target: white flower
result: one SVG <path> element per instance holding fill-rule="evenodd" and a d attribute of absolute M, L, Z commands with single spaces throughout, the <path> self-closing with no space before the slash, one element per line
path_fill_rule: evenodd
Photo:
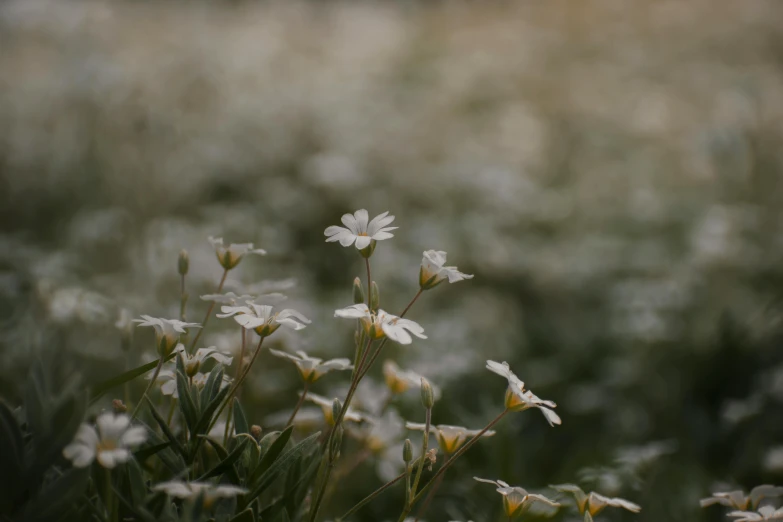
<path fill-rule="evenodd" d="M 373 339 L 379 339 L 385 336 L 401 344 L 410 344 L 412 341 L 411 334 L 423 339 L 427 338 L 424 334 L 424 329 L 416 322 L 389 314 L 379 309 L 377 313 L 371 313 L 367 305 L 362 303 L 353 305 L 335 311 L 335 317 L 359 319 L 362 323 L 366 333 Z"/>
<path fill-rule="evenodd" d="M 448 425 L 430 425 L 430 433 L 435 435 L 438 443 L 442 451 L 448 455 L 452 454 L 456 451 L 467 441 L 479 434 L 482 430 L 470 430 L 464 427 Z M 416 423 L 406 422 L 406 428 L 414 430 L 423 431 L 426 429 L 426 425 L 422 423 Z M 487 437 L 493 436 L 496 432 L 492 430 L 488 430 L 481 435 Z"/>
<path fill-rule="evenodd" d="M 465 274 L 458 271 L 457 267 L 449 266 L 445 266 L 447 253 L 444 251 L 428 250 L 423 253 L 423 257 L 420 270 L 420 287 L 423 289 L 430 289 L 447 279 L 451 283 L 473 278 L 473 275 Z"/>
<path fill-rule="evenodd" d="M 773 506 L 764 506 L 759 508 L 757 512 L 751 511 L 737 511 L 729 512 L 727 516 L 732 517 L 736 517 L 734 522 L 750 522 L 772 520 L 783 520 L 783 507 L 776 510 Z"/>
<path fill-rule="evenodd" d="M 321 407 L 325 418 L 329 425 L 334 425 L 335 420 L 333 414 L 333 407 L 334 399 L 328 399 L 325 397 L 312 393 L 308 393 L 306 396 L 306 400 L 314 403 Z M 365 420 L 365 416 L 349 406 L 348 409 L 342 419 L 354 422 L 361 422 Z"/>
<path fill-rule="evenodd" d="M 208 359 L 212 359 L 225 366 L 230 366 L 234 358 L 218 351 L 214 346 L 206 348 L 200 348 L 192 355 L 188 354 L 183 344 L 178 344 L 175 350 L 183 360 L 183 364 L 187 377 L 193 377 L 198 373 L 203 363 Z"/>
<path fill-rule="evenodd" d="M 384 212 L 368 222 L 368 212 L 364 208 L 352 214 L 344 214 L 341 219 L 345 227 L 333 226 L 327 227 L 324 233 L 327 237 L 326 242 L 339 241 L 342 246 L 347 247 L 354 244 L 359 251 L 371 245 L 371 241 L 385 240 L 394 236 L 389 232 L 398 228 L 386 226 L 394 221 L 395 216 L 388 216 L 388 212 Z"/>
<path fill-rule="evenodd" d="M 474 477 L 476 481 L 492 484 L 498 487 L 495 490 L 503 496 L 503 503 L 506 516 L 510 518 L 520 515 L 529 509 L 530 505 L 535 501 L 538 501 L 553 507 L 559 507 L 558 503 L 542 495 L 528 492 L 524 488 L 518 487 L 513 487 L 501 480 L 496 481 Z"/>
<path fill-rule="evenodd" d="M 266 251 L 262 249 L 254 249 L 253 243 L 235 244 L 231 244 L 225 248 L 222 238 L 215 238 L 210 236 L 208 239 L 215 249 L 217 258 L 219 262 L 224 269 L 229 270 L 237 266 L 243 257 L 248 254 L 266 255 Z"/>
<path fill-rule="evenodd" d="M 559 485 L 551 485 L 550 488 L 557 490 L 555 491 L 570 493 L 574 496 L 578 510 L 582 514 L 589 513 L 591 517 L 597 514 L 608 506 L 622 508 L 632 512 L 637 513 L 641 511 L 641 507 L 634 503 L 620 498 L 610 498 L 594 492 L 586 493 L 578 486 L 573 484 L 561 484 Z"/>
<path fill-rule="evenodd" d="M 197 323 L 188 323 L 173 319 L 156 318 L 146 315 L 142 315 L 140 319 L 135 319 L 132 321 L 140 324 L 137 326 L 151 326 L 155 329 L 158 353 L 162 356 L 167 356 L 177 344 L 181 335 L 187 332 L 186 328 L 199 328 L 202 326 Z"/>
<path fill-rule="evenodd" d="M 200 299 L 207 301 L 211 301 L 218 304 L 227 305 L 235 305 L 238 303 L 254 300 L 254 296 L 248 295 L 237 295 L 233 292 L 228 292 L 223 294 L 208 294 L 200 296 Z"/>
<path fill-rule="evenodd" d="M 89 424 L 82 424 L 79 429 L 73 441 L 63 449 L 63 456 L 72 461 L 73 466 L 79 468 L 88 467 L 96 458 L 102 467 L 110 469 L 114 468 L 117 464 L 127 462 L 132 456 L 130 449 L 143 443 L 147 438 L 146 428 L 138 426 L 130 427 L 130 416 L 125 414 L 103 413 L 96 418 L 97 430 Z"/>
<path fill-rule="evenodd" d="M 390 391 L 394 394 L 400 394 L 412 389 L 420 390 L 422 379 L 429 382 L 425 377 L 413 371 L 401 369 L 393 360 L 385 360 L 383 364 L 383 373 L 386 384 Z M 440 396 L 440 389 L 436 386 L 430 383 L 436 401 Z"/>
<path fill-rule="evenodd" d="M 552 401 L 541 399 L 528 390 L 524 389 L 524 382 L 519 379 L 511 370 L 507 362 L 499 363 L 488 359 L 486 368 L 491 371 L 506 378 L 508 382 L 508 388 L 506 393 L 505 402 L 506 408 L 515 411 L 523 411 L 530 408 L 536 408 L 540 409 L 548 422 L 552 426 L 561 424 L 561 418 L 551 409 L 556 407 L 556 404 Z"/>
<path fill-rule="evenodd" d="M 272 305 L 259 305 L 251 301 L 247 301 L 245 306 L 221 306 L 222 314 L 216 314 L 219 318 L 233 317 L 236 322 L 247 329 L 253 329 L 262 337 L 270 335 L 282 325 L 295 330 L 304 329 L 311 321 L 295 310 L 288 308 L 274 314 Z"/>
<path fill-rule="evenodd" d="M 213 505 L 216 500 L 223 498 L 232 498 L 245 494 L 249 491 L 238 486 L 221 484 L 219 485 L 203 482 L 192 482 L 170 481 L 160 483 L 150 488 L 154 491 L 161 491 L 172 497 L 192 501 L 198 499 L 202 494 L 204 505 L 207 509 Z"/>
<path fill-rule="evenodd" d="M 159 372 L 156 382 L 160 384 L 161 394 L 176 398 L 180 397 L 178 394 L 175 364 L 170 364 Z M 210 374 L 198 372 L 191 377 L 192 383 L 199 388 L 203 388 Z M 233 380 L 230 376 L 224 373 L 220 388 L 220 390 L 230 385 Z M 151 380 L 152 373 L 146 378 Z"/>
<path fill-rule="evenodd" d="M 736 490 L 727 492 L 714 492 L 711 497 L 700 500 L 701 507 L 706 507 L 714 504 L 718 504 L 731 507 L 741 511 L 749 509 L 756 509 L 762 499 L 767 498 L 775 498 L 783 495 L 783 487 L 779 487 L 771 485 L 761 485 L 755 487 L 747 494 L 740 490 Z"/>
<path fill-rule="evenodd" d="M 314 382 L 327 372 L 334 370 L 349 370 L 353 369 L 349 359 L 345 358 L 334 359 L 325 361 L 319 358 L 311 357 L 302 351 L 296 351 L 297 355 L 291 354 L 281 351 L 270 349 L 270 353 L 278 357 L 285 358 L 293 362 L 297 367 L 301 376 L 304 381 L 310 383 Z"/>

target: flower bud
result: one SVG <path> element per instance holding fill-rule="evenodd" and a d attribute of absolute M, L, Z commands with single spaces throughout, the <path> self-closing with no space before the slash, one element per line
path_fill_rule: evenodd
<path fill-rule="evenodd" d="M 114 412 L 118 414 L 127 412 L 127 407 L 122 400 L 119 399 L 115 399 L 112 401 L 112 405 Z"/>
<path fill-rule="evenodd" d="M 376 312 L 379 308 L 379 291 L 378 286 L 375 281 L 372 281 L 370 289 L 370 307 L 371 311 Z"/>
<path fill-rule="evenodd" d="M 261 440 L 262 431 L 263 431 L 261 426 L 257 425 L 252 425 L 250 429 L 250 433 L 253 438 L 257 441 Z"/>
<path fill-rule="evenodd" d="M 332 404 L 332 422 L 335 423 L 339 417 L 342 408 L 342 404 L 339 400 L 335 398 Z"/>
<path fill-rule="evenodd" d="M 423 405 L 427 409 L 431 409 L 434 404 L 434 395 L 432 387 L 426 379 L 422 378 L 421 381 L 421 396 Z"/>
<path fill-rule="evenodd" d="M 182 249 L 179 254 L 178 261 L 178 273 L 183 276 L 187 274 L 189 270 L 189 257 L 188 252 L 184 249 Z"/>
<path fill-rule="evenodd" d="M 437 459 L 437 448 L 432 448 L 427 451 L 424 457 L 425 459 L 425 467 L 429 470 L 427 471 L 432 471 L 432 466 L 436 463 Z"/>
<path fill-rule="evenodd" d="M 354 304 L 359 304 L 364 303 L 365 299 L 365 295 L 361 281 L 359 277 L 355 277 L 353 284 L 353 300 Z"/>
<path fill-rule="evenodd" d="M 403 460 L 406 464 L 410 463 L 413 459 L 413 452 L 412 445 L 410 439 L 406 439 L 404 442 L 403 451 Z"/>

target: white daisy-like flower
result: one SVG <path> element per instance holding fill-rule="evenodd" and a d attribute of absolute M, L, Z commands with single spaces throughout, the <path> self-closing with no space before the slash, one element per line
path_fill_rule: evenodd
<path fill-rule="evenodd" d="M 383 364 L 383 373 L 386 385 L 393 394 L 400 394 L 412 389 L 420 390 L 422 379 L 429 382 L 425 377 L 413 371 L 401 369 L 393 360 L 385 360 Z M 430 383 L 435 400 L 439 399 L 440 395 L 440 389 L 436 386 Z"/>
<path fill-rule="evenodd" d="M 596 515 L 608 506 L 613 507 L 622 508 L 632 512 L 637 513 L 641 511 L 641 507 L 634 503 L 620 498 L 611 498 L 594 492 L 586 493 L 578 486 L 574 484 L 562 484 L 558 485 L 550 485 L 551 488 L 559 492 L 571 493 L 575 499 L 577 508 L 582 515 L 589 513 L 591 517 Z"/>
<path fill-rule="evenodd" d="M 507 362 L 499 363 L 488 359 L 486 368 L 491 371 L 506 378 L 508 382 L 508 386 L 505 398 L 505 405 L 507 409 L 514 411 L 523 411 L 530 408 L 538 408 L 542 413 L 551 426 L 560 425 L 562 421 L 558 415 L 551 409 L 557 407 L 553 401 L 541 399 L 528 390 L 524 389 L 524 382 L 519 379 L 511 370 Z"/>
<path fill-rule="evenodd" d="M 287 359 L 293 362 L 296 366 L 301 376 L 304 381 L 310 383 L 314 382 L 327 373 L 334 370 L 352 370 L 353 368 L 349 359 L 345 358 L 341 358 L 324 361 L 319 358 L 308 356 L 304 351 L 297 351 L 296 355 L 281 351 L 270 349 L 270 353 L 278 357 Z"/>
<path fill-rule="evenodd" d="M 334 425 L 335 420 L 333 414 L 333 407 L 334 399 L 330 399 L 313 393 L 308 393 L 305 399 L 321 407 L 325 419 L 329 425 Z M 343 417 L 343 421 L 361 422 L 366 420 L 364 415 L 349 406 Z"/>
<path fill-rule="evenodd" d="M 210 236 L 208 239 L 215 249 L 216 255 L 219 262 L 225 270 L 230 270 L 237 266 L 243 257 L 248 254 L 265 255 L 266 251 L 262 249 L 255 249 L 253 243 L 235 244 L 231 244 L 225 247 L 222 238 L 215 238 Z"/>
<path fill-rule="evenodd" d="M 389 227 L 388 225 L 394 221 L 395 217 L 385 212 L 377 216 L 368 222 L 369 217 L 367 210 L 361 209 L 352 214 L 344 214 L 341 219 L 345 227 L 333 226 L 326 228 L 324 233 L 327 237 L 326 242 L 339 241 L 342 246 L 347 247 L 353 244 L 360 250 L 367 248 L 372 242 L 391 238 L 394 235 L 389 232 L 399 227 Z"/>
<path fill-rule="evenodd" d="M 410 333 L 422 339 L 427 338 L 422 327 L 417 322 L 395 316 L 379 309 L 376 314 L 370 311 L 366 304 L 360 303 L 335 311 L 335 317 L 358 319 L 362 322 L 365 332 L 373 339 L 379 339 L 385 336 L 392 340 L 401 344 L 409 344 L 413 341 Z"/>
<path fill-rule="evenodd" d="M 430 425 L 430 433 L 435 436 L 440 448 L 445 454 L 449 455 L 455 452 L 467 441 L 479 434 L 482 430 L 470 430 L 464 427 L 448 425 Z M 426 425 L 422 423 L 418 423 L 406 422 L 406 428 L 413 430 L 425 431 Z M 488 430 L 482 434 L 482 437 L 488 437 L 493 436 L 497 433 L 492 430 Z"/>
<path fill-rule="evenodd" d="M 771 506 L 764 506 L 755 511 L 733 511 L 728 513 L 727 516 L 732 517 L 736 517 L 734 522 L 750 522 L 774 520 L 783 520 L 783 507 L 776 509 Z"/>
<path fill-rule="evenodd" d="M 236 322 L 245 328 L 255 330 L 257 334 L 263 337 L 270 335 L 282 325 L 295 330 L 304 329 L 311 321 L 294 309 L 284 309 L 278 312 L 273 312 L 273 305 L 260 305 L 248 300 L 245 306 L 221 306 L 222 314 L 216 314 L 221 318 L 233 317 Z"/>
<path fill-rule="evenodd" d="M 183 364 L 187 377 L 193 377 L 198 373 L 203 363 L 210 359 L 212 359 L 225 366 L 231 366 L 234 357 L 221 352 L 214 346 L 197 349 L 194 354 L 188 354 L 183 344 L 178 344 L 175 350 L 183 360 Z"/>
<path fill-rule="evenodd" d="M 63 449 L 63 456 L 71 461 L 74 467 L 81 468 L 87 467 L 96 459 L 103 468 L 112 469 L 118 464 L 126 462 L 132 458 L 131 448 L 139 445 L 146 441 L 147 435 L 146 428 L 139 426 L 131 426 L 130 417 L 125 414 L 103 413 L 96 418 L 97 431 L 92 425 L 82 423 L 73 441 Z"/>
<path fill-rule="evenodd" d="M 150 326 L 155 328 L 157 348 L 158 352 L 161 356 L 166 356 L 170 354 L 179 341 L 181 334 L 187 333 L 187 328 L 199 328 L 202 326 L 198 323 L 189 323 L 174 319 L 155 318 L 147 315 L 142 315 L 140 319 L 134 319 L 133 322 L 139 323 L 138 326 Z"/>
<path fill-rule="evenodd" d="M 447 280 L 451 283 L 473 278 L 475 276 L 462 273 L 455 266 L 445 266 L 447 255 L 446 251 L 426 250 L 423 254 L 420 271 L 420 287 L 425 290 L 433 288 L 445 280 Z"/>
<path fill-rule="evenodd" d="M 530 493 L 522 487 L 513 487 L 501 480 L 496 481 L 474 477 L 474 480 L 495 485 L 498 488 L 495 490 L 503 496 L 503 505 L 506 516 L 510 518 L 521 515 L 529 509 L 532 503 L 538 501 L 553 507 L 560 507 L 558 503 L 540 494 Z"/>
<path fill-rule="evenodd" d="M 169 481 L 153 485 L 151 490 L 163 492 L 171 497 L 191 501 L 195 500 L 203 495 L 203 504 L 205 508 L 209 509 L 217 500 L 225 498 L 232 498 L 246 494 L 248 490 L 234 485 L 220 484 L 218 485 L 205 482 L 193 482 Z"/>
<path fill-rule="evenodd" d="M 176 368 L 174 364 L 169 364 L 160 371 L 156 381 L 160 386 L 161 394 L 171 396 L 175 398 L 179 397 L 178 393 L 176 375 Z M 191 377 L 191 382 L 199 388 L 203 388 L 210 374 L 199 372 Z M 233 382 L 233 378 L 224 373 L 220 388 L 220 390 L 228 386 Z M 146 378 L 151 380 L 152 373 Z"/>
<path fill-rule="evenodd" d="M 705 507 L 716 504 L 732 507 L 740 511 L 756 509 L 763 498 L 775 498 L 783 496 L 783 487 L 771 485 L 762 485 L 754 487 L 748 495 L 744 491 L 736 490 L 725 492 L 714 492 L 711 497 L 705 498 L 700 500 L 701 507 Z"/>

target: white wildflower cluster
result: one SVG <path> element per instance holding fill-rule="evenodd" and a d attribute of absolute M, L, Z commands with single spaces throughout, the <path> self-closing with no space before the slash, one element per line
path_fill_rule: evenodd
<path fill-rule="evenodd" d="M 446 251 L 425 250 L 419 269 L 417 293 L 397 316 L 381 308 L 379 284 L 371 278 L 371 260 L 379 241 L 392 238 L 394 217 L 385 212 L 371 220 L 364 209 L 342 216 L 343 227 L 333 225 L 325 230 L 326 241 L 357 248 L 367 272 L 366 283 L 356 277 L 352 290 L 353 304 L 334 310 L 334 317 L 354 320 L 353 359 L 340 357 L 327 360 L 301 351 L 269 347 L 268 354 L 293 364 L 303 385 L 297 397 L 279 397 L 296 403 L 290 414 L 270 416 L 262 427 L 243 411 L 240 392 L 250 373 L 263 374 L 256 364 L 267 339 L 282 327 L 299 332 L 312 323 L 304 314 L 292 308 L 275 308 L 286 296 L 277 292 L 283 286 L 262 284 L 246 287 L 232 283 L 233 291 L 225 291 L 226 276 L 246 255 L 267 253 L 249 243 L 225 245 L 221 239 L 209 238 L 223 272 L 215 292 L 200 296 L 208 308 L 201 323 L 187 322 L 187 281 L 190 259 L 186 251 L 180 253 L 177 266 L 181 284 L 180 319 L 167 319 L 144 315 L 136 323 L 154 328 L 157 360 L 130 371 L 131 377 L 145 374 L 148 385 L 130 414 L 101 413 L 93 424 L 83 424 L 62 454 L 79 469 L 95 463 L 108 470 L 131 462 L 135 454 L 143 461 L 159 456 L 164 466 L 147 465 L 127 474 L 136 490 L 166 495 L 182 513 L 215 513 L 220 503 L 221 515 L 250 519 L 266 518 L 270 505 L 262 506 L 262 493 L 276 477 L 270 472 L 304 459 L 316 459 L 302 469 L 318 470 L 293 490 L 281 490 L 289 503 L 302 503 L 309 494 L 308 521 L 316 521 L 326 493 L 364 460 L 373 460 L 379 475 L 389 482 L 381 490 L 405 479 L 405 498 L 399 520 L 407 520 L 417 504 L 425 511 L 450 465 L 480 441 L 497 435 L 496 425 L 507 415 L 531 409 L 540 410 L 550 427 L 562 424 L 554 402 L 535 396 L 505 362 L 486 361 L 486 368 L 507 380 L 506 394 L 496 418 L 481 428 L 432 423 L 432 413 L 444 392 L 422 374 L 399 365 L 383 347 L 390 341 L 404 346 L 428 340 L 424 327 L 406 316 L 422 294 L 446 281 L 454 283 L 474 278 L 446 264 Z M 562 505 L 548 496 L 498 480 L 476 479 L 494 485 L 502 497 L 504 514 L 510 519 L 521 516 L 535 505 L 552 512 Z M 577 510 L 588 520 L 608 506 L 638 512 L 640 507 L 629 501 L 582 490 L 574 484 L 553 486 L 554 490 L 574 496 Z M 231 352 L 212 346 L 196 348 L 217 304 L 220 310 L 214 315 L 233 331 L 240 347 Z M 337 396 L 314 393 L 310 387 L 322 386 L 321 379 L 330 372 L 329 383 L 350 374 L 350 383 Z M 410 399 L 418 391 L 424 419 L 404 420 L 399 407 Z M 100 499 L 107 520 L 119 513 L 112 496 L 124 494 L 122 488 L 113 487 Z M 366 376 L 383 352 L 383 386 Z M 358 449 L 354 457 L 342 457 L 346 435 Z M 406 432 L 422 435 L 420 450 L 406 437 Z M 128 313 L 120 326 L 125 337 L 130 339 Z M 320 426 L 322 430 L 294 443 L 294 433 L 304 435 Z M 122 400 L 113 401 L 116 412 L 129 408 Z M 756 504 L 736 502 L 737 509 L 757 508 Z M 174 475 L 156 471 L 164 468 L 178 469 Z M 123 480 L 109 472 L 109 484 Z M 109 387 L 125 381 L 123 376 L 110 382 Z M 321 410 L 314 425 L 311 410 Z M 192 340 L 188 336 L 190 328 L 199 330 Z M 342 518 L 364 506 L 363 500 Z"/>
<path fill-rule="evenodd" d="M 720 505 L 732 509 L 725 515 L 736 522 L 749 522 L 773 520 L 783 520 L 783 507 L 776 508 L 770 504 L 761 505 L 763 501 L 775 499 L 783 496 L 783 487 L 771 485 L 761 485 L 755 487 L 748 493 L 738 490 L 715 492 L 711 496 L 701 500 L 700 505 L 704 508 L 714 505 Z"/>

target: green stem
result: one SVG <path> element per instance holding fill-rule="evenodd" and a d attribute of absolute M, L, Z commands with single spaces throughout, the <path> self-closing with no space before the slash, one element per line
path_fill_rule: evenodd
<path fill-rule="evenodd" d="M 402 473 L 373 492 L 366 497 L 354 506 L 341 517 L 337 518 L 336 521 L 339 522 L 353 514 L 387 489 L 401 480 L 406 477 L 406 473 Z"/>
<path fill-rule="evenodd" d="M 114 512 L 114 494 L 112 486 L 112 477 L 111 470 L 105 467 L 105 476 L 106 486 L 105 493 L 105 506 L 107 513 L 107 520 L 111 521 L 116 520 Z"/>
<path fill-rule="evenodd" d="M 367 275 L 367 285 L 368 283 L 367 290 L 368 290 L 367 295 L 367 305 L 370 310 L 371 308 L 372 284 L 371 276 L 371 272 L 369 258 L 365 258 L 366 269 Z"/>
<path fill-rule="evenodd" d="M 444 478 L 445 474 L 441 474 L 437 479 L 437 481 L 432 488 L 425 499 L 423 504 L 421 508 L 416 515 L 414 522 L 418 522 L 418 521 L 423 515 L 426 511 L 433 499 L 436 493 Z"/>
<path fill-rule="evenodd" d="M 413 496 L 411 488 L 411 476 L 412 468 L 409 463 L 406 463 L 405 480 L 406 478 L 405 495 L 405 502 L 400 520 L 404 520 L 405 517 L 409 511 L 409 506 Z"/>
<path fill-rule="evenodd" d="M 190 346 L 189 353 L 193 353 L 196 345 L 206 326 L 215 305 L 215 301 L 212 301 L 209 306 L 206 314 L 204 318 L 201 323 L 201 328 L 199 328 L 197 333 Z M 228 269 L 225 269 L 222 276 L 216 291 L 217 295 L 221 293 L 226 279 L 229 271 Z"/>
<path fill-rule="evenodd" d="M 241 335 L 241 342 L 239 358 L 237 365 L 237 370 L 235 380 L 238 379 L 241 373 L 242 365 L 244 359 L 244 355 L 246 343 L 246 329 L 240 325 Z M 229 406 L 229 411 L 227 417 L 226 425 L 224 433 L 224 446 L 227 446 L 228 442 L 228 437 L 230 432 L 231 424 L 233 420 L 234 405 L 233 400 Z"/>
<path fill-rule="evenodd" d="M 427 408 L 426 412 L 425 429 L 423 437 L 423 441 L 419 464 L 413 484 L 412 494 L 415 496 L 417 491 L 423 468 L 424 467 L 425 457 L 428 447 L 429 438 L 431 422 L 431 408 Z"/>
<path fill-rule="evenodd" d="M 309 381 L 305 381 L 303 391 L 291 415 L 285 425 L 286 427 L 290 426 L 293 422 L 297 414 L 303 403 L 307 394 L 309 386 Z"/>
<path fill-rule="evenodd" d="M 422 293 L 424 291 L 420 288 L 416 294 L 413 298 L 408 304 L 400 315 L 399 317 L 403 318 L 412 306 L 417 300 L 420 296 Z"/>
<path fill-rule="evenodd" d="M 168 413 L 167 418 L 167 425 L 170 426 L 172 421 L 177 399 L 172 396 L 171 402 Z"/>
<path fill-rule="evenodd" d="M 507 414 L 511 410 L 505 409 L 494 419 L 477 434 L 451 456 L 438 470 L 430 480 L 413 499 L 412 505 L 416 503 L 420 498 L 434 483 L 436 479 L 440 476 L 463 454 L 471 447 L 489 430 Z"/>
<path fill-rule="evenodd" d="M 324 461 L 327 467 L 317 495 L 316 500 L 311 509 L 310 512 L 309 522 L 314 522 L 319 510 L 324 497 L 324 496 L 334 464 L 328 456 L 330 450 L 327 450 Z"/>
<path fill-rule="evenodd" d="M 186 323 L 186 308 L 189 295 L 185 291 L 185 280 L 186 276 L 182 273 L 180 280 L 181 299 L 180 306 L 180 320 Z"/>
<path fill-rule="evenodd" d="M 155 383 L 158 377 L 165 359 L 165 356 L 161 356 L 159 360 L 153 375 L 142 396 L 132 412 L 131 419 L 135 419 L 139 411 L 140 407 L 144 400 L 147 397 L 150 390 Z"/>

